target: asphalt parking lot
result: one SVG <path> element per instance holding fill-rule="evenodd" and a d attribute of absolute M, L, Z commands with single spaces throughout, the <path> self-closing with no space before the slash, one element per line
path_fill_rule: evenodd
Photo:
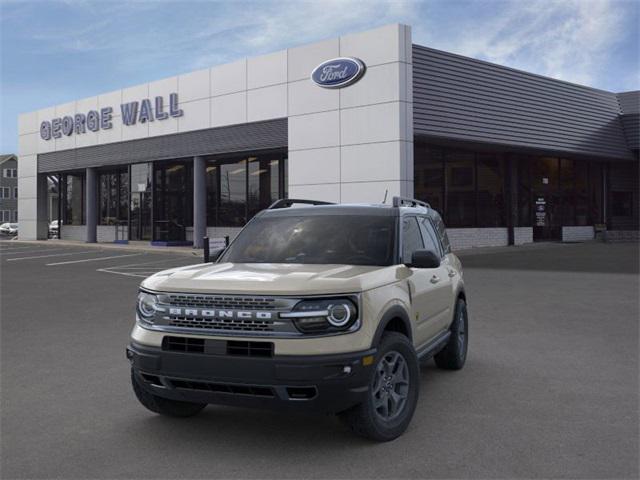
<path fill-rule="evenodd" d="M 406 434 L 390 444 L 376 444 L 354 437 L 332 417 L 299 415 L 213 406 L 191 419 L 170 419 L 153 415 L 138 404 L 131 390 L 124 350 L 132 324 L 136 288 L 142 277 L 171 266 L 198 263 L 199 258 L 186 254 L 158 253 L 4 241 L 0 243 L 1 331 L 1 478 L 491 478 L 638 478 L 638 317 L 638 244 L 553 244 L 473 252 L 463 255 L 470 308 L 470 350 L 466 367 L 460 372 L 442 372 L 430 362 L 422 367 L 421 395 L 413 422 Z"/>

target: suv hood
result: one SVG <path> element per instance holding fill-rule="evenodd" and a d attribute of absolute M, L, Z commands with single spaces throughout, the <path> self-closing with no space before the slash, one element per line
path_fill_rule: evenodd
<path fill-rule="evenodd" d="M 398 280 L 399 266 L 381 267 L 377 266 L 327 265 L 305 264 L 284 264 L 254 263 L 248 264 L 223 263 L 219 264 L 201 264 L 177 268 L 156 273 L 142 282 L 141 287 L 156 291 L 188 293 L 218 293 L 282 295 L 304 295 L 360 292 L 392 283 Z"/>

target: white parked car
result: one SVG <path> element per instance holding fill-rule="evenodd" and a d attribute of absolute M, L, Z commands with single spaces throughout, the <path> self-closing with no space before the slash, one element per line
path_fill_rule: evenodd
<path fill-rule="evenodd" d="M 48 232 L 49 230 L 49 238 L 58 238 L 59 236 L 59 222 L 58 220 L 54 220 L 50 222 Z"/>
<path fill-rule="evenodd" d="M 16 223 L 5 223 L 1 225 L 0 226 L 0 234 L 10 235 L 12 236 L 17 235 L 18 231 L 18 224 Z"/>

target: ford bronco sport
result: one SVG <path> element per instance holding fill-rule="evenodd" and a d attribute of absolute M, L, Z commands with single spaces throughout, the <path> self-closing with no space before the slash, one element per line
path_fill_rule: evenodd
<path fill-rule="evenodd" d="M 467 355 L 468 319 L 461 264 L 451 250 L 443 222 L 437 212 L 423 202 L 395 197 L 392 205 L 338 205 L 306 200 L 280 200 L 254 217 L 214 262 L 177 268 L 157 273 L 142 282 L 137 300 L 136 322 L 126 354 L 130 361 L 133 389 L 138 399 L 147 409 L 163 415 L 190 416 L 199 413 L 208 403 L 256 407 L 288 408 L 338 414 L 355 433 L 380 441 L 392 440 L 405 431 L 416 409 L 420 383 L 419 361 L 433 356 L 438 367 L 451 370 L 462 369 Z"/>

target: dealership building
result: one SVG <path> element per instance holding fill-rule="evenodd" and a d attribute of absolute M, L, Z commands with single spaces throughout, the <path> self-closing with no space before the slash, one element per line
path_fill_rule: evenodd
<path fill-rule="evenodd" d="M 413 44 L 410 26 L 394 24 L 139 85 L 19 115 L 19 238 L 47 239 L 49 220 L 61 219 L 60 238 L 91 242 L 146 241 L 161 245 L 202 244 L 202 237 L 233 236 L 253 215 L 283 197 L 350 203 L 380 203 L 397 195 L 425 200 L 444 216 L 454 248 L 518 244 L 539 241 L 585 241 L 600 235 L 608 240 L 638 239 L 640 92 L 615 93 L 561 81 Z"/>

